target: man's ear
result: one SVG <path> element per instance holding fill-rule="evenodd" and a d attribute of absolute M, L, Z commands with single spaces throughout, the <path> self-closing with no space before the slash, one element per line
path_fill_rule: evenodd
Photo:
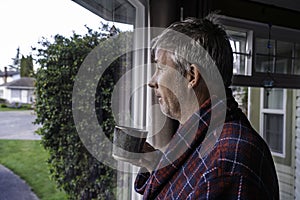
<path fill-rule="evenodd" d="M 195 88 L 200 82 L 202 78 L 198 67 L 196 64 L 191 64 L 190 66 L 190 70 L 188 74 L 188 87 L 191 88 Z"/>

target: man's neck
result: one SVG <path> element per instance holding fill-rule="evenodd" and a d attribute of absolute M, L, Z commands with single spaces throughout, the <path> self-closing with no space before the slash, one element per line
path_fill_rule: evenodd
<path fill-rule="evenodd" d="M 184 110 L 182 111 L 180 120 L 178 120 L 181 125 L 185 124 L 185 123 L 193 114 L 199 110 L 203 103 L 207 101 L 209 97 L 202 95 L 203 96 L 198 96 L 197 101 L 190 101 L 190 102 L 185 104 L 185 108 L 181 110 Z"/>

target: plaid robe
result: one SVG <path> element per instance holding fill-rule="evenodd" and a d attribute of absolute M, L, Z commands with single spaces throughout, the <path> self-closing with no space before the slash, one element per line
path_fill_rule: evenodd
<path fill-rule="evenodd" d="M 208 129 L 211 119 L 211 112 L 212 108 L 210 100 L 203 104 L 198 112 L 194 113 L 186 123 L 178 129 L 176 133 L 173 137 L 167 149 L 163 154 L 155 171 L 151 173 L 141 171 L 137 176 L 135 182 L 135 190 L 139 193 L 143 195 L 143 199 L 178 199 L 182 200 L 191 199 L 249 199 L 249 200 L 260 199 L 266 200 L 271 199 L 278 200 L 279 196 L 278 182 L 273 160 L 268 146 L 255 130 L 251 126 L 245 115 L 241 112 L 232 96 L 227 102 L 226 110 L 226 119 L 223 125 L 217 124 L 222 131 L 219 137 L 215 139 L 211 149 L 205 154 L 201 153 L 206 146 L 204 139 L 207 134 Z M 214 121 L 218 120 L 219 115 L 222 113 L 218 111 L 224 103 L 221 101 L 215 104 L 216 112 Z M 196 126 L 196 131 L 191 127 Z"/>

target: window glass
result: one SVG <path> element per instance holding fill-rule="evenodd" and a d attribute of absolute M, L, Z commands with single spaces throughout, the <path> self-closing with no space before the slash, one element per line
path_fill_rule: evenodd
<path fill-rule="evenodd" d="M 271 90 L 264 90 L 264 108 L 271 109 L 283 109 L 283 89 L 275 89 L 275 88 Z"/>
<path fill-rule="evenodd" d="M 240 30 L 236 28 L 228 27 L 226 31 L 229 36 L 230 42 L 231 47 L 233 52 L 233 74 L 245 75 L 249 75 L 251 74 L 252 64 L 251 59 L 252 61 L 251 53 L 252 41 L 250 41 L 250 38 L 252 38 L 252 32 L 244 30 Z"/>
<path fill-rule="evenodd" d="M 268 43 L 268 39 L 256 38 L 255 49 L 256 47 L 256 54 L 273 55 L 275 55 L 275 42 L 274 40 L 270 40 L 270 46 Z"/>
<path fill-rule="evenodd" d="M 292 66 L 292 58 L 277 58 L 275 63 L 275 67 L 274 65 L 272 72 L 284 74 L 291 74 Z"/>
<path fill-rule="evenodd" d="M 286 135 L 285 125 L 286 123 L 286 90 L 279 88 L 274 88 L 272 89 L 262 89 L 262 93 L 261 102 L 262 105 L 261 110 L 261 128 L 260 130 L 264 138 L 268 144 L 272 152 L 276 155 L 282 157 L 286 156 L 285 155 L 284 147 Z"/>
<path fill-rule="evenodd" d="M 246 53 L 246 46 L 247 38 L 247 34 L 246 32 L 238 31 L 228 30 L 227 32 L 230 36 L 230 41 L 233 52 L 238 53 Z"/>
<path fill-rule="evenodd" d="M 245 67 L 246 69 L 245 65 L 246 57 L 245 55 L 235 54 L 234 52 L 233 57 L 233 73 L 236 74 L 245 74 Z"/>
<path fill-rule="evenodd" d="M 280 41 L 277 41 L 276 54 L 277 56 L 290 57 L 288 58 L 292 57 L 293 47 L 294 46 L 293 43 Z"/>
<path fill-rule="evenodd" d="M 258 55 L 256 56 L 256 60 L 255 62 L 256 68 L 255 68 L 257 72 L 272 72 L 274 71 L 273 66 L 274 58 L 273 56 L 263 55 Z"/>
<path fill-rule="evenodd" d="M 300 75 L 300 44 L 296 44 L 295 47 L 295 55 L 294 68 L 294 72 L 296 75 Z"/>
<path fill-rule="evenodd" d="M 264 114 L 263 115 L 263 123 L 264 121 L 263 135 L 271 150 L 272 151 L 278 153 L 283 153 L 283 128 L 283 115 L 281 114 L 272 114 L 266 113 Z"/>
<path fill-rule="evenodd" d="M 268 39 L 256 38 L 255 69 L 256 72 L 267 72 L 281 74 L 295 74 L 300 73 L 299 61 L 297 54 L 299 54 L 299 47 L 297 46 L 293 43 L 276 40 L 271 40 L 269 46 L 268 43 Z M 271 48 L 269 50 L 268 46 Z"/>
<path fill-rule="evenodd" d="M 21 90 L 16 89 L 12 89 L 11 92 L 11 97 L 14 98 L 20 98 L 21 96 Z"/>

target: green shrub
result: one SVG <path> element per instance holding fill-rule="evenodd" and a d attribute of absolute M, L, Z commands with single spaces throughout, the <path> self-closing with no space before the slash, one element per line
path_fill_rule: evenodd
<path fill-rule="evenodd" d="M 0 107 L 3 108 L 7 108 L 7 105 L 5 104 L 0 104 Z"/>
<path fill-rule="evenodd" d="M 0 104 L 6 104 L 7 102 L 7 100 L 2 98 L 0 98 Z"/>
<path fill-rule="evenodd" d="M 22 104 L 21 108 L 24 109 L 28 110 L 32 109 L 32 104 Z"/>
<path fill-rule="evenodd" d="M 69 199 L 115 199 L 116 175 L 116 171 L 103 164 L 93 157 L 85 147 L 79 137 L 74 124 L 74 120 L 72 114 L 72 94 L 75 77 L 83 61 L 90 51 L 106 39 L 98 32 L 88 29 L 88 33 L 83 36 L 78 35 L 74 33 L 70 39 L 60 35 L 56 35 L 53 42 L 50 42 L 46 39 L 40 42 L 42 48 L 38 49 L 38 62 L 41 66 L 38 70 L 36 76 L 36 97 L 35 110 L 37 114 L 36 123 L 43 125 L 36 133 L 42 135 L 42 143 L 51 155 L 48 161 L 52 178 L 56 181 L 59 188 L 63 188 L 68 195 Z M 111 138 L 114 125 L 114 119 L 111 112 L 110 98 L 114 83 L 118 79 L 111 74 L 115 74 L 116 66 L 120 68 L 120 64 L 117 63 L 107 71 L 99 82 L 96 97 L 96 108 L 98 120 L 106 134 Z M 114 51 L 114 46 L 112 45 L 108 52 Z"/>

